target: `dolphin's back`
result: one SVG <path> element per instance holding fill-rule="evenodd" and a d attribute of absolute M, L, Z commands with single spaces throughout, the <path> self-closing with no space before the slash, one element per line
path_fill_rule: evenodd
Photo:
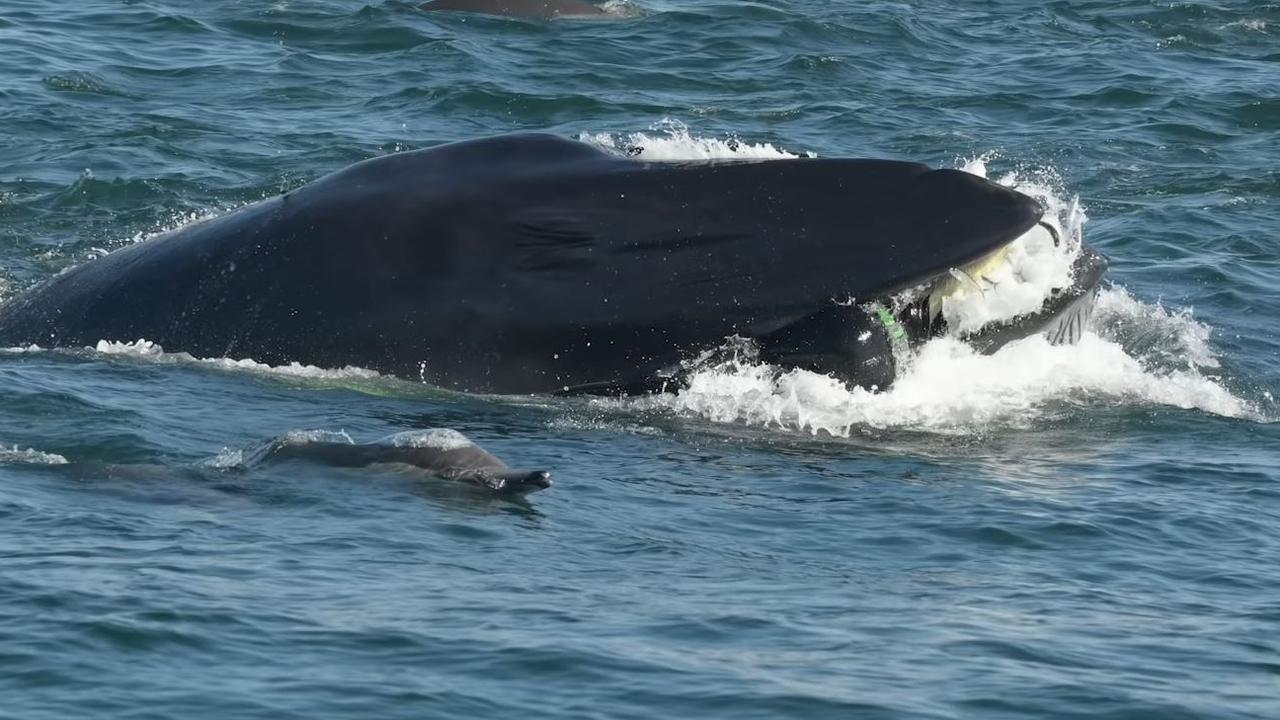
<path fill-rule="evenodd" d="M 548 19 L 560 17 L 580 17 L 606 15 L 605 11 L 598 6 L 581 0 L 433 0 L 420 5 L 421 9 L 429 11 L 452 11 L 469 12 L 503 16 Z"/>

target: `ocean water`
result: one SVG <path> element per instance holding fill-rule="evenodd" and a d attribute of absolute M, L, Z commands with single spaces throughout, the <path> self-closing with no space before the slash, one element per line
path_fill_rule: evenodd
<path fill-rule="evenodd" d="M 0 718 L 1018 718 L 1280 718 L 1280 372 L 1280 4 L 1252 1 L 1087 0 L 954 2 L 822 0 L 613 2 L 610 20 L 541 22 L 426 13 L 398 0 L 212 2 L 0 0 L 0 275 L 6 297 L 65 268 L 155 234 L 298 186 L 362 158 L 521 129 L 548 131 L 610 147 L 638 144 L 654 159 L 799 154 L 890 157 L 969 169 L 1040 194 L 1113 262 L 1088 334 L 1073 348 L 1028 339 L 987 357 L 945 338 L 922 347 L 890 393 L 852 391 L 825 377 L 738 361 L 704 368 L 683 391 L 634 399 L 474 398 L 353 368 L 266 367 L 248 358 L 191 358 L 144 342 L 0 351 Z M 457 429 L 514 465 L 552 470 L 556 486 L 518 501 L 404 471 L 241 461 L 255 447 L 293 430 L 343 432 L 358 441 L 434 426 Z"/>

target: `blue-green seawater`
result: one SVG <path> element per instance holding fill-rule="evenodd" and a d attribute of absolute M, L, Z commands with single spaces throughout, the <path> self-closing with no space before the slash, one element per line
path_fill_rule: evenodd
<path fill-rule="evenodd" d="M 64 268 L 158 231 L 290 189 L 362 158 L 522 129 L 696 148 L 740 144 L 833 156 L 887 156 L 952 167 L 981 156 L 990 172 L 1032 175 L 1087 211 L 1086 235 L 1114 264 L 1088 344 L 1068 350 L 1032 345 L 986 360 L 940 344 L 902 390 L 876 398 L 751 366 L 706 375 L 704 388 L 647 400 L 468 397 L 390 378 L 198 362 L 141 346 L 2 352 L 0 360 L 0 718 L 1092 718 L 1280 718 L 1280 439 L 1273 396 L 1280 388 L 1280 4 L 1253 1 L 1077 0 L 944 3 L 870 0 L 636 0 L 631 18 L 546 22 L 426 13 L 403 1 L 0 0 L 0 265 L 9 295 Z M 392 468 L 347 470 L 297 463 L 235 466 L 236 453 L 294 429 L 344 430 L 359 441 L 423 427 L 454 427 L 515 465 L 553 470 L 555 487 L 515 502 Z"/>

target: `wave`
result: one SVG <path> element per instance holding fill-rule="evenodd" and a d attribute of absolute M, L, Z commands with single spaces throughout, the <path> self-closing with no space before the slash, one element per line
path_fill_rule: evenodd
<path fill-rule="evenodd" d="M 784 159 L 817 156 L 811 152 L 793 152 L 779 148 L 770 143 L 752 143 L 732 136 L 723 138 L 702 137 L 691 134 L 686 124 L 676 119 L 666 118 L 650 126 L 650 132 L 614 133 L 580 133 L 578 139 L 607 151 L 631 156 L 650 161 L 684 161 L 706 159 Z"/>
<path fill-rule="evenodd" d="M 198 358 L 184 352 L 167 353 L 160 345 L 144 339 L 125 342 L 100 340 L 95 347 L 78 349 L 48 349 L 35 344 L 5 348 L 0 348 L 0 352 L 12 354 L 55 352 L 82 353 L 86 351 L 108 356 L 122 356 L 157 364 L 192 365 L 216 368 L 222 370 L 248 372 L 254 374 L 284 377 L 326 380 L 374 379 L 383 377 L 378 371 L 352 366 L 337 368 L 325 368 L 293 362 L 283 365 L 272 365 L 249 359 L 211 358 Z"/>
<path fill-rule="evenodd" d="M 131 342 L 113 342 L 102 340 L 98 342 L 94 350 L 102 355 L 121 355 L 161 363 L 205 365 L 225 370 L 247 371 L 251 373 L 310 379 L 369 379 L 381 377 L 379 372 L 354 366 L 346 366 L 342 368 L 322 368 L 295 362 L 275 366 L 248 359 L 212 358 L 197 358 L 185 352 L 166 353 L 161 346 L 144 339 Z"/>
<path fill-rule="evenodd" d="M 42 451 L 31 448 L 22 448 L 17 445 L 10 447 L 0 447 L 0 465 L 66 465 L 70 462 L 62 455 Z"/>

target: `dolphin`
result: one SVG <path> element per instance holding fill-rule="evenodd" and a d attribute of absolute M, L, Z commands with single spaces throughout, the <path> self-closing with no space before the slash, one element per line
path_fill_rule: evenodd
<path fill-rule="evenodd" d="M 604 16 L 609 14 L 599 6 L 580 0 L 433 0 L 420 5 L 421 9 L 429 11 L 459 11 L 501 16 L 545 19 Z"/>
<path fill-rule="evenodd" d="M 0 307 L 0 345 L 80 346 L 143 339 L 200 357 L 247 357 L 270 364 L 354 365 L 451 389 L 475 393 L 646 392 L 668 385 L 688 360 L 734 336 L 760 341 L 768 361 L 832 374 L 853 385 L 884 388 L 893 380 L 892 346 L 905 327 L 917 338 L 937 330 L 866 306 L 949 276 L 950 271 L 988 256 L 1038 224 L 1043 208 L 1028 196 L 971 174 L 904 161 L 867 159 L 654 162 L 609 153 L 591 145 L 547 134 L 514 134 L 447 144 L 363 161 L 291 192 L 131 245 L 63 272 Z M 990 348 L 1052 326 L 1053 316 L 994 335 Z"/>
<path fill-rule="evenodd" d="M 478 446 L 460 432 L 446 427 L 401 432 L 369 443 L 354 443 L 347 434 L 315 430 L 289 432 L 252 449 L 229 455 L 235 460 L 224 460 L 223 456 L 195 465 L 177 467 L 143 463 L 118 464 L 69 460 L 61 455 L 17 449 L 0 452 L 0 465 L 13 464 L 64 469 L 79 477 L 102 477 L 120 480 L 167 480 L 176 477 L 187 477 L 194 480 L 209 480 L 209 471 L 243 470 L 267 463 L 297 460 L 336 467 L 361 468 L 378 465 L 397 465 L 421 470 L 434 477 L 466 484 L 503 496 L 523 495 L 552 487 L 553 481 L 549 471 L 512 469 L 504 462 Z"/>
<path fill-rule="evenodd" d="M 248 465 L 281 460 L 302 460 L 338 467 L 365 467 L 374 465 L 395 464 L 418 468 L 443 479 L 466 483 L 501 495 L 521 495 L 552 487 L 551 473 L 544 470 L 520 470 L 511 468 L 501 460 L 476 445 L 461 433 L 447 428 L 434 428 L 399 433 L 371 443 L 355 443 L 341 433 L 293 432 L 274 439 L 251 453 L 243 464 Z"/>

